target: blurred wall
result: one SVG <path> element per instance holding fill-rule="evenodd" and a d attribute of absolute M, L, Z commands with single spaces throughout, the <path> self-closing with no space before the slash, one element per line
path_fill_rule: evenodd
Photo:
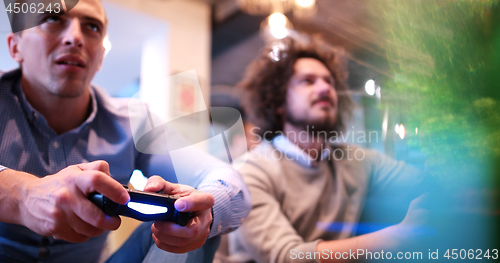
<path fill-rule="evenodd" d="M 169 56 L 168 60 L 170 75 L 190 70 L 195 69 L 205 98 L 209 98 L 210 70 L 211 32 L 211 9 L 209 4 L 197 1 L 181 0 L 160 1 L 150 0 L 107 0 L 104 2 L 110 2 L 121 5 L 146 14 L 149 14 L 156 18 L 166 21 L 169 25 L 170 32 L 168 52 Z M 205 104 L 209 105 L 208 100 Z"/>
<path fill-rule="evenodd" d="M 6 37 L 11 31 L 9 20 L 3 4 L 0 4 L 0 71 L 4 71 L 4 72 L 17 67 L 17 63 L 10 57 L 8 50 L 7 42 Z"/>

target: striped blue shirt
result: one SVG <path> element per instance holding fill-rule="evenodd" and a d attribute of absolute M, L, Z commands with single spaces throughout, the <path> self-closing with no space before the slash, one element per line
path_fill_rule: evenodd
<path fill-rule="evenodd" d="M 241 176 L 228 165 L 200 151 L 182 156 L 174 166 L 182 168 L 175 170 L 169 154 L 145 154 L 136 150 L 128 117 L 128 100 L 112 98 L 99 88 L 91 86 L 91 113 L 85 122 L 78 127 L 62 134 L 58 135 L 48 126 L 45 118 L 30 105 L 23 94 L 20 82 L 21 70 L 15 70 L 0 76 L 0 171 L 7 168 L 27 172 L 40 177 L 53 174 L 70 165 L 98 160 L 103 160 L 109 163 L 111 176 L 121 183 L 126 184 L 135 169 L 141 170 L 146 176 L 159 175 L 169 182 L 188 184 L 202 191 L 212 194 L 215 199 L 213 224 L 209 237 L 229 232 L 240 226 L 250 209 L 250 196 Z M 40 236 L 23 226 L 4 223 L 0 223 L 0 258 L 11 257 L 18 258 L 37 258 L 41 248 L 49 251 L 48 256 L 43 259 L 47 262 L 97 262 L 107 234 L 93 238 L 86 243 L 75 244 Z"/>

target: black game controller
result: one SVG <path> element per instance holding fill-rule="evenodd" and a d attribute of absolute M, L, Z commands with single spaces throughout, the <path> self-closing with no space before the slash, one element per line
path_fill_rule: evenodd
<path fill-rule="evenodd" d="M 193 216 L 193 212 L 180 212 L 174 208 L 174 202 L 181 197 L 179 197 L 158 193 L 147 192 L 130 189 L 125 186 L 130 196 L 130 201 L 125 205 L 117 204 L 101 194 L 96 192 L 90 194 L 88 199 L 100 208 L 106 214 L 110 216 L 120 215 L 130 217 L 142 221 L 168 221 L 176 223 L 185 227 Z"/>

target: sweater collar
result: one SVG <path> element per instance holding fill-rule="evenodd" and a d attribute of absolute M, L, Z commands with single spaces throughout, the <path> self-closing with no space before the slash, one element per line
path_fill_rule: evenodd
<path fill-rule="evenodd" d="M 323 149 L 319 160 L 318 161 L 311 158 L 305 151 L 289 140 L 286 136 L 282 135 L 277 135 L 272 141 L 273 146 L 278 150 L 284 154 L 285 154 L 287 158 L 294 161 L 302 166 L 309 168 L 314 168 L 318 167 L 319 163 L 327 160 L 330 155 L 331 150 L 329 145 L 327 143 L 325 149 Z"/>

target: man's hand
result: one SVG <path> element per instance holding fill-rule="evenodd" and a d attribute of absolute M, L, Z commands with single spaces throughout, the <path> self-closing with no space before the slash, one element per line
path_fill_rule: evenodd
<path fill-rule="evenodd" d="M 156 244 L 159 248 L 172 253 L 185 253 L 203 246 L 210 232 L 210 225 L 212 221 L 211 209 L 214 204 L 214 199 L 211 194 L 202 192 L 186 185 L 176 184 L 170 183 L 158 176 L 153 176 L 149 178 L 144 191 L 156 192 L 163 190 L 164 194 L 183 196 L 174 203 L 176 209 L 183 212 L 194 212 L 194 217 L 187 226 L 183 227 L 177 224 L 170 222 L 166 222 L 156 221 L 151 228 L 153 234 L 153 238 Z"/>
<path fill-rule="evenodd" d="M 42 178 L 33 177 L 24 187 L 23 198 L 19 208 L 20 212 L 20 220 L 22 224 L 40 235 L 51 236 L 57 239 L 63 239 L 70 242 L 84 242 L 92 237 L 101 235 L 106 230 L 114 230 L 118 228 L 121 222 L 118 216 L 111 217 L 107 216 L 95 205 L 87 199 L 89 193 L 97 191 L 117 203 L 124 204 L 128 202 L 129 195 L 122 185 L 110 177 L 108 164 L 103 161 L 94 161 L 96 162 L 74 165 L 70 166 L 53 175 L 49 175 Z"/>

